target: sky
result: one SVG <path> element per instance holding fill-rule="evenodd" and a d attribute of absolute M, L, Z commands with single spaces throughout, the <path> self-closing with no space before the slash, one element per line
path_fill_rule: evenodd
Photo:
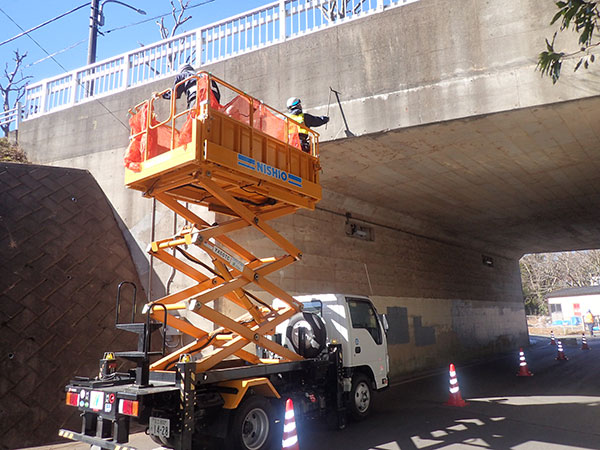
<path fill-rule="evenodd" d="M 24 64 L 24 74 L 32 76 L 30 84 L 86 65 L 89 29 L 90 0 L 0 0 L 0 43 L 23 32 L 7 16 L 11 18 L 25 30 L 29 29 L 84 4 L 88 5 L 29 34 L 43 49 L 26 36 L 22 37 L 0 46 L 0 82 L 1 84 L 7 62 L 10 71 L 14 66 L 13 58 L 15 49 L 21 54 L 28 52 Z M 170 29 L 173 23 L 170 0 L 122 0 L 127 4 L 146 11 L 147 15 L 140 15 L 135 11 L 119 4 L 110 2 L 104 5 L 105 24 L 100 29 L 105 35 L 98 35 L 97 50 L 97 61 L 161 40 L 159 29 L 154 19 L 138 25 L 133 24 L 167 13 L 165 24 Z M 219 21 L 273 2 L 273 0 L 190 0 L 188 13 L 193 17 L 177 30 L 177 34 Z M 51 55 L 64 49 L 68 49 L 54 56 L 60 65 L 48 57 L 44 50 Z M 110 31 L 121 27 L 127 27 L 122 29 Z"/>

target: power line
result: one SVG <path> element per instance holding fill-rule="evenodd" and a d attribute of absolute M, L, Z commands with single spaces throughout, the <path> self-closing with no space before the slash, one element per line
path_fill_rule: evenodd
<path fill-rule="evenodd" d="M 79 6 L 71 10 L 53 18 L 48 20 L 47 21 L 19 34 L 0 43 L 0 47 L 1 46 L 27 34 L 42 27 L 59 19 L 80 9 L 84 7 L 89 5 L 89 2 Z M 21 30 L 23 29 L 19 27 Z"/>
<path fill-rule="evenodd" d="M 83 43 L 87 42 L 88 38 L 81 40 L 67 47 L 55 52 L 48 56 L 42 58 L 34 62 L 29 64 L 24 67 L 25 69 L 31 67 L 48 59 L 49 59 L 54 56 L 65 52 L 82 44 Z"/>
<path fill-rule="evenodd" d="M 14 24 L 21 30 L 23 31 L 26 36 L 30 39 L 60 67 L 65 73 L 69 72 L 60 62 L 46 51 L 44 47 L 43 47 L 29 34 L 10 16 L 0 7 L 0 11 Z M 122 122 L 114 113 L 99 100 L 95 99 L 97 102 L 125 128 L 129 131 L 129 127 Z M 83 88 L 88 95 L 90 94 L 89 90 L 80 81 L 76 79 L 77 84 Z M 75 93 L 72 94 L 75 95 Z"/>
<path fill-rule="evenodd" d="M 36 26 L 26 31 L 0 7 L 0 11 L 14 24 L 23 32 L 1 43 L 1 46 L 18 38 L 25 35 L 35 43 L 47 56 L 36 61 L 25 67 L 30 67 L 48 59 L 52 59 L 65 73 L 69 72 L 54 56 L 69 50 L 77 46 L 87 40 L 82 40 L 52 54 L 51 54 L 36 41 L 29 33 L 82 8 L 88 5 L 88 2 Z M 172 11 L 160 15 L 131 24 L 115 28 L 104 32 L 104 34 L 138 25 L 170 15 L 174 12 Z M 129 129 L 111 110 L 98 99 L 95 99 L 102 107 L 127 129 Z M 202 6 L 215 1 L 216 0 L 206 0 L 202 2 L 185 8 L 187 10 Z M 76 80 L 77 84 L 83 88 L 88 95 L 90 95 L 89 90 L 78 80 Z M 182 10 L 175 10 L 176 13 Z"/>
<path fill-rule="evenodd" d="M 118 27 L 103 32 L 103 34 L 108 34 L 112 32 L 146 23 L 172 14 L 173 10 L 169 12 L 150 18 L 137 22 L 131 24 Z M 206 0 L 198 4 L 186 7 L 185 10 L 188 10 L 214 2 L 216 0 Z M 177 10 L 174 12 L 179 12 L 182 10 Z"/>

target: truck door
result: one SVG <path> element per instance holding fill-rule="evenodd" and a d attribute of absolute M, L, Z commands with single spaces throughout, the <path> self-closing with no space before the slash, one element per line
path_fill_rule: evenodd
<path fill-rule="evenodd" d="M 388 371 L 387 364 L 387 346 L 384 332 L 378 318 L 374 307 L 368 299 L 364 299 L 352 297 L 346 297 L 351 320 L 352 327 L 350 331 L 349 342 L 351 349 L 352 358 L 350 362 L 350 366 L 370 366 L 375 377 L 377 388 L 383 387 L 387 382 Z"/>

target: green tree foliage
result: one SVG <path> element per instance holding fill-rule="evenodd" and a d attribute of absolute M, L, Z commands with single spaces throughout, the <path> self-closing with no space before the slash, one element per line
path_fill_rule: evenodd
<path fill-rule="evenodd" d="M 25 153 L 19 146 L 11 144 L 8 139 L 5 137 L 0 139 L 0 162 L 8 162 L 29 163 L 29 162 Z"/>
<path fill-rule="evenodd" d="M 598 31 L 600 15 L 597 1 L 575 0 L 555 2 L 558 11 L 552 19 L 551 24 L 560 23 L 559 32 L 570 29 L 576 32 L 579 36 L 578 40 L 579 50 L 569 53 L 555 50 L 555 42 L 558 32 L 555 32 L 551 42 L 546 38 L 546 50 L 539 54 L 536 69 L 540 71 L 543 76 L 550 76 L 554 85 L 559 80 L 563 61 L 567 58 L 581 57 L 575 66 L 575 72 L 582 66 L 586 69 L 596 60 L 590 49 L 600 45 L 600 41 L 593 34 Z"/>
<path fill-rule="evenodd" d="M 520 266 L 526 313 L 534 315 L 542 315 L 547 314 L 547 305 L 543 298 L 552 291 L 573 287 L 582 287 L 600 283 L 600 250 L 589 250 L 587 251 L 534 254 L 525 255 L 520 261 Z"/>

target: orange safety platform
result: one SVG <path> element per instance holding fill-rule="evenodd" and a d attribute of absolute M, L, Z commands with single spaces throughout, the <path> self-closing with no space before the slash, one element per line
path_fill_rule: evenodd
<path fill-rule="evenodd" d="M 272 361 L 286 361 L 303 359 L 298 355 L 267 337 L 275 332 L 275 327 L 301 310 L 303 306 L 266 277 L 302 258 L 302 252 L 266 222 L 295 212 L 298 208 L 313 209 L 321 197 L 318 134 L 310 131 L 311 153 L 300 150 L 297 122 L 227 83 L 205 72 L 198 72 L 195 77 L 196 103 L 178 112 L 176 94 L 180 85 L 155 95 L 130 110 L 131 137 L 125 158 L 125 183 L 127 187 L 143 192 L 144 196 L 154 198 L 185 219 L 187 224 L 174 235 L 152 242 L 149 248 L 150 255 L 183 273 L 191 280 L 191 286 L 159 299 L 152 299 L 147 306 L 153 319 L 162 320 L 163 310 L 167 310 L 167 323 L 195 340 L 153 363 L 150 370 L 169 370 L 182 355 L 193 355 L 197 372 L 212 368 L 231 355 L 256 365 L 264 361 L 244 347 L 253 342 L 277 357 Z M 253 227 L 283 250 L 283 254 L 260 258 L 226 235 L 246 227 Z M 190 311 L 216 324 L 205 331 L 176 313 L 182 309 Z M 246 311 L 238 317 L 230 317 L 212 302 L 218 299 L 227 299 Z M 208 223 L 192 211 L 190 205 L 201 205 L 218 214 L 216 223 Z M 209 255 L 213 266 L 203 265 L 189 250 L 190 245 Z M 260 297 L 263 293 L 282 300 L 288 306 L 278 309 Z M 169 105 L 163 100 L 165 92 L 171 92 Z M 159 303 L 165 308 L 153 308 Z"/>

